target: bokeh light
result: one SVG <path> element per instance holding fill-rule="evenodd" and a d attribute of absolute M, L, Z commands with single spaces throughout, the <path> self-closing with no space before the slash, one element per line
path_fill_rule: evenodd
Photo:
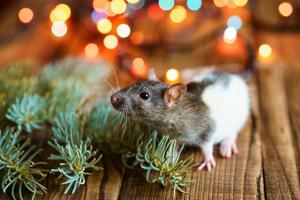
<path fill-rule="evenodd" d="M 290 16 L 293 12 L 293 8 L 291 4 L 288 2 L 285 2 L 281 3 L 278 7 L 279 12 L 282 16 L 286 17 Z"/>
<path fill-rule="evenodd" d="M 60 21 L 65 21 L 70 18 L 71 14 L 71 10 L 69 6 L 65 4 L 59 4 L 51 11 L 50 15 L 50 19 L 52 23 Z"/>
<path fill-rule="evenodd" d="M 117 34 L 122 38 L 127 38 L 130 34 L 131 31 L 129 26 L 126 24 L 120 24 L 117 28 Z"/>
<path fill-rule="evenodd" d="M 130 39 L 133 44 L 138 45 L 142 44 L 144 41 L 144 35 L 143 33 L 139 31 L 136 31 L 132 33 Z"/>
<path fill-rule="evenodd" d="M 248 2 L 248 0 L 233 0 L 234 5 L 241 7 L 246 5 Z"/>
<path fill-rule="evenodd" d="M 124 0 L 113 0 L 112 2 L 111 0 L 110 7 L 112 12 L 116 14 L 121 14 L 125 12 L 126 10 L 126 4 Z"/>
<path fill-rule="evenodd" d="M 260 44 L 259 50 L 259 52 L 258 50 L 260 56 L 264 58 L 265 58 L 269 57 L 272 53 L 272 49 L 270 45 L 266 44 L 262 44 L 261 46 Z"/>
<path fill-rule="evenodd" d="M 100 33 L 106 33 L 110 32 L 112 28 L 112 24 L 110 20 L 105 18 L 100 20 L 97 22 L 97 28 Z"/>
<path fill-rule="evenodd" d="M 98 10 L 94 10 L 91 15 L 91 17 L 94 23 L 97 23 L 99 20 L 104 19 L 108 17 L 106 11 L 103 10 L 99 11 L 101 10 L 96 11 Z"/>
<path fill-rule="evenodd" d="M 135 4 L 139 2 L 141 0 L 127 0 L 128 3 Z"/>
<path fill-rule="evenodd" d="M 229 17 L 227 21 L 227 26 L 232 27 L 233 27 L 237 30 L 239 30 L 242 26 L 242 21 L 240 17 L 236 15 Z"/>
<path fill-rule="evenodd" d="M 109 1 L 107 0 L 93 0 L 93 8 L 97 11 L 105 10 L 108 9 L 109 5 Z"/>
<path fill-rule="evenodd" d="M 187 0 L 187 7 L 191 10 L 195 11 L 200 9 L 202 5 L 202 0 Z"/>
<path fill-rule="evenodd" d="M 66 35 L 67 31 L 67 24 L 66 26 L 65 22 L 59 21 L 55 22 L 54 22 L 51 27 L 51 30 L 54 36 L 59 37 L 64 37 L 62 36 Z"/>
<path fill-rule="evenodd" d="M 170 69 L 166 72 L 166 76 L 167 80 L 172 81 L 174 81 L 178 79 L 179 75 L 179 74 L 178 70 L 174 69 Z"/>
<path fill-rule="evenodd" d="M 146 69 L 145 63 L 143 59 L 138 57 L 139 58 L 135 58 L 132 63 L 132 66 L 131 71 L 134 75 L 139 77 L 143 77 L 145 76 L 147 72 L 147 67 Z"/>
<path fill-rule="evenodd" d="M 226 6 L 227 0 L 214 0 L 214 4 L 218 7 L 222 7 Z"/>
<path fill-rule="evenodd" d="M 93 58 L 97 56 L 99 52 L 98 46 L 94 43 L 90 43 L 86 45 L 84 49 L 85 55 L 90 58 Z"/>
<path fill-rule="evenodd" d="M 172 9 L 173 8 L 175 4 L 174 0 L 159 0 L 159 7 L 163 10 L 167 11 Z"/>
<path fill-rule="evenodd" d="M 182 6 L 176 6 L 170 13 L 170 18 L 172 22 L 176 23 L 180 23 L 185 19 L 187 14 L 186 9 Z"/>
<path fill-rule="evenodd" d="M 237 34 L 237 30 L 233 27 L 227 27 L 224 32 L 223 38 L 225 43 L 230 44 L 234 43 L 236 40 Z"/>
<path fill-rule="evenodd" d="M 164 15 L 164 11 L 163 11 L 160 9 L 158 4 L 156 3 L 154 3 L 150 5 L 148 9 L 148 15 L 151 19 L 156 20 L 157 20 L 161 19 Z"/>
<path fill-rule="evenodd" d="M 108 35 L 104 38 L 103 42 L 104 46 L 109 49 L 113 49 L 117 47 L 118 43 L 118 38 L 116 36 L 112 35 Z"/>
<path fill-rule="evenodd" d="M 27 23 L 31 22 L 34 16 L 34 15 L 33 11 L 29 8 L 24 8 L 20 9 L 20 10 L 18 14 L 18 17 L 21 22 L 26 24 Z"/>

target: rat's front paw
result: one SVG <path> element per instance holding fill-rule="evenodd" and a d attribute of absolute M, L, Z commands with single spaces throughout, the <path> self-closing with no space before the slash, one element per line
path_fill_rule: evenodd
<path fill-rule="evenodd" d="M 214 166 L 215 168 L 216 164 L 214 157 L 210 157 L 212 158 L 206 159 L 205 160 L 203 163 L 202 162 L 198 168 L 198 170 L 202 170 L 206 167 L 209 172 Z"/>

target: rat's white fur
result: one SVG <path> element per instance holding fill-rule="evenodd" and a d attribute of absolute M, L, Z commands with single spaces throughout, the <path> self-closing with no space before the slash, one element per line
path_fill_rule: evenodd
<path fill-rule="evenodd" d="M 220 148 L 220 153 L 225 157 L 230 157 L 232 153 L 237 153 L 237 147 L 235 143 L 238 134 L 243 127 L 249 115 L 250 109 L 250 98 L 249 91 L 247 85 L 243 79 L 237 75 L 230 74 L 228 84 L 224 86 L 224 83 L 216 81 L 215 83 L 206 87 L 201 97 L 206 104 L 209 108 L 210 116 L 214 120 L 215 124 L 215 129 L 212 135 L 211 139 L 208 143 L 201 146 L 205 159 L 204 163 L 199 167 L 200 170 L 206 167 L 209 169 L 216 165 L 212 154 L 212 149 L 214 144 L 221 143 Z M 199 75 L 194 78 L 193 81 L 201 81 L 204 79 L 210 79 L 210 76 L 214 76 L 212 75 L 213 69 L 209 69 L 204 71 Z"/>

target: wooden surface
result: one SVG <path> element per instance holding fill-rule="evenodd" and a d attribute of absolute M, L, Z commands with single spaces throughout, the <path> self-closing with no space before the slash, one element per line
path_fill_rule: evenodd
<path fill-rule="evenodd" d="M 217 165 L 211 172 L 192 170 L 189 177 L 195 183 L 188 189 L 189 195 L 177 194 L 176 199 L 198 199 L 268 199 L 272 200 L 291 199 L 300 199 L 300 187 L 299 183 L 300 171 L 300 47 L 300 33 L 284 33 L 278 34 L 262 32 L 257 32 L 256 37 L 257 44 L 268 43 L 273 47 L 273 58 L 268 62 L 257 62 L 257 73 L 249 83 L 252 97 L 252 114 L 238 139 L 239 154 L 229 159 L 220 158 L 216 147 L 215 153 Z M 63 194 L 64 188 L 57 183 L 54 177 L 49 176 L 45 182 L 48 189 L 48 195 L 40 196 L 36 199 L 49 199 L 53 200 L 68 199 L 104 200 L 165 199 L 172 199 L 173 192 L 158 185 L 147 183 L 140 172 L 123 168 L 118 161 L 112 161 L 104 157 L 101 164 L 103 169 L 90 175 L 85 186 L 81 187 L 76 194 L 68 196 Z M 49 41 L 49 35 L 45 26 L 40 26 L 26 34 L 34 35 L 39 31 L 41 37 L 19 38 L 8 44 L 0 45 L 0 66 L 19 58 L 34 56 L 38 61 L 45 62 L 56 56 L 57 52 L 61 52 L 53 42 L 46 43 L 40 41 Z M 195 153 L 197 163 L 201 161 L 202 157 L 199 149 L 188 149 L 185 154 Z M 30 43 L 39 45 L 33 46 L 24 55 L 24 47 Z M 7 199 L 6 195 L 0 194 L 0 199 Z M 40 48 L 48 47 L 48 51 L 40 51 Z M 76 46 L 76 41 L 69 46 Z"/>

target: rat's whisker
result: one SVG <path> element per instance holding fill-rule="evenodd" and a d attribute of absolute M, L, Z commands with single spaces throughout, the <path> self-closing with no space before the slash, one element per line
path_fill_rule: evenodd
<path fill-rule="evenodd" d="M 110 66 L 115 78 L 117 84 L 118 90 L 120 90 L 120 86 L 118 78 L 115 70 L 113 66 Z"/>
<path fill-rule="evenodd" d="M 112 92 L 117 92 L 117 90 L 106 80 L 103 81 L 106 83 L 109 87 L 110 85 L 110 88 L 114 91 Z"/>

